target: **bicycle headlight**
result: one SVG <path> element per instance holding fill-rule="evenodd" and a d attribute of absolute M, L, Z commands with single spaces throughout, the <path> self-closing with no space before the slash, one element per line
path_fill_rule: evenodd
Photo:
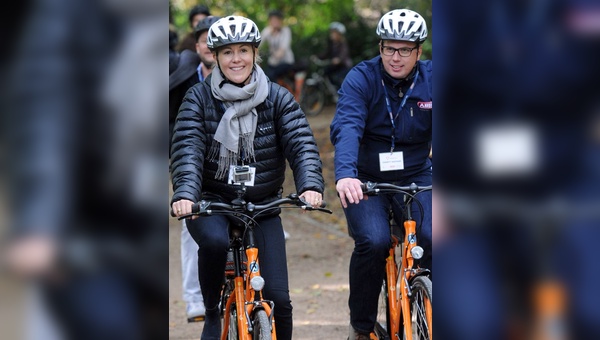
<path fill-rule="evenodd" d="M 260 291 L 264 288 L 265 282 L 265 280 L 260 276 L 256 276 L 252 278 L 250 282 L 251 287 L 256 291 Z"/>
<path fill-rule="evenodd" d="M 424 253 L 424 252 L 423 248 L 419 246 L 415 246 L 410 250 L 411 254 L 414 259 L 421 259 Z"/>

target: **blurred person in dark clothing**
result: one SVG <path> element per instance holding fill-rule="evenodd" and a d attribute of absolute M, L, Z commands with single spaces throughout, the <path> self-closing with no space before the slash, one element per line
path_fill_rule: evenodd
<path fill-rule="evenodd" d="M 179 43 L 176 51 L 181 52 L 184 50 L 196 51 L 196 44 L 197 40 L 195 36 L 195 29 L 199 22 L 205 18 L 211 15 L 211 13 L 208 7 L 204 5 L 196 5 L 189 11 L 188 20 L 191 30 L 191 31 L 184 36 Z"/>
<path fill-rule="evenodd" d="M 329 77 L 330 81 L 339 89 L 346 75 L 352 66 L 353 62 L 350 56 L 350 50 L 345 36 L 346 32 L 346 26 L 339 22 L 332 22 L 329 27 L 329 36 L 327 46 L 327 50 L 323 53 L 316 56 L 320 59 L 327 60 L 331 63 L 326 66 L 324 72 L 325 76 Z"/>
<path fill-rule="evenodd" d="M 170 154 L 173 130 L 177 114 L 183 98 L 188 89 L 195 84 L 199 82 L 198 73 L 198 68 L 200 64 L 200 58 L 198 53 L 187 50 L 185 50 L 173 57 L 173 64 L 177 66 L 169 76 L 169 156 Z"/>
<path fill-rule="evenodd" d="M 179 54 L 176 50 L 176 47 L 178 43 L 178 35 L 175 29 L 175 28 L 170 25 L 169 28 L 169 74 L 170 74 L 174 71 L 177 66 L 176 58 L 177 58 Z"/>
<path fill-rule="evenodd" d="M 145 150 L 149 157 L 142 160 L 135 152 L 135 146 L 114 137 L 128 134 L 137 136 L 133 119 L 141 117 L 138 110 L 127 110 L 129 103 L 142 108 L 147 88 L 124 87 L 115 74 L 133 78 L 138 77 L 122 70 L 131 60 L 160 61 L 157 65 L 165 65 L 164 43 L 157 39 L 164 28 L 154 20 L 164 16 L 151 4 L 144 9 L 144 15 L 137 15 L 134 23 L 129 22 L 129 4 L 100 1 L 40 1 L 31 3 L 31 11 L 22 23 L 24 28 L 11 62 L 10 73 L 4 76 L 8 124 L 4 125 L 9 155 L 10 211 L 11 232 L 7 251 L 2 258 L 13 272 L 25 280 L 41 288 L 43 299 L 65 339 L 165 339 L 168 316 L 168 238 L 161 215 L 153 204 L 141 200 L 136 190 L 153 187 L 152 173 L 158 168 L 151 162 L 153 153 L 160 154 L 147 137 L 139 141 L 151 149 Z M 129 102 L 107 97 L 110 88 L 120 92 Z M 151 127 L 154 117 L 149 111 L 142 122 Z M 152 68 L 144 68 L 149 77 L 153 75 Z M 164 192 L 147 197 L 164 197 Z M 159 111 L 161 106 L 152 103 Z M 122 164 L 123 159 L 132 161 Z"/>
<path fill-rule="evenodd" d="M 599 160 L 597 144 L 588 139 L 587 129 L 594 121 L 591 116 L 598 111 L 600 33 L 598 27 L 600 8 L 594 1 L 551 1 L 439 2 L 436 6 L 436 25 L 444 28 L 438 31 L 436 52 L 444 56 L 437 65 L 436 89 L 438 113 L 434 129 L 436 148 L 436 186 L 446 188 L 448 212 L 453 216 L 452 231 L 446 233 L 445 242 L 436 243 L 436 279 L 445 284 L 436 287 L 436 329 L 448 339 L 488 339 L 527 338 L 539 330 L 539 320 L 549 316 L 541 325 L 545 335 L 542 339 L 598 339 L 600 332 L 600 305 L 595 291 L 600 281 L 595 263 L 600 255 L 597 212 L 600 205 L 597 168 L 592 164 Z M 535 302 L 539 294 L 554 283 L 558 293 L 542 302 L 560 307 L 550 315 L 539 314 Z M 456 312 L 456 304 L 462 304 L 461 313 Z"/>

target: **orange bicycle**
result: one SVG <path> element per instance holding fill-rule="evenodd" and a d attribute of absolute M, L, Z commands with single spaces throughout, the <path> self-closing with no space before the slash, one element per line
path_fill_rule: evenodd
<path fill-rule="evenodd" d="M 194 204 L 191 215 L 182 216 L 178 219 L 188 218 L 194 215 L 206 216 L 219 214 L 231 217 L 229 225 L 230 245 L 228 251 L 224 282 L 221 293 L 220 301 L 220 307 L 223 323 L 221 340 L 265 340 L 276 339 L 275 323 L 273 311 L 275 307 L 274 302 L 263 298 L 262 290 L 265 285 L 265 281 L 260 272 L 258 247 L 255 242 L 254 229 L 260 227 L 256 220 L 260 215 L 284 208 L 298 208 L 309 211 L 314 210 L 326 212 L 331 214 L 332 210 L 324 209 L 325 202 L 318 208 L 314 208 L 296 194 L 291 194 L 286 197 L 264 204 L 259 205 L 244 201 L 245 187 L 243 183 L 237 193 L 237 198 L 228 203 L 204 200 Z"/>
<path fill-rule="evenodd" d="M 430 269 L 415 267 L 415 260 L 421 259 L 425 250 L 417 244 L 417 226 L 415 221 L 412 217 L 411 208 L 412 203 L 420 204 L 415 196 L 420 192 L 431 190 L 431 186 L 418 186 L 414 183 L 409 186 L 397 186 L 392 184 L 367 182 L 362 185 L 363 193 L 367 195 L 392 194 L 403 194 L 405 202 L 403 228 L 399 228 L 395 222 L 393 211 L 390 208 L 390 227 L 392 242 L 386 262 L 386 273 L 380 295 L 377 319 L 375 330 L 371 335 L 372 339 L 432 340 L 432 282 L 429 277 Z M 398 252 L 396 248 L 402 249 Z"/>

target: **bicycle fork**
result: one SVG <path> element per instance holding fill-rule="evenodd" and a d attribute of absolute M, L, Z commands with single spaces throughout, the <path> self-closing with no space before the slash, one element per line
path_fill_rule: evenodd
<path fill-rule="evenodd" d="M 412 293 L 409 281 L 415 276 L 414 263 L 413 248 L 417 247 L 416 228 L 416 222 L 411 219 L 404 221 L 405 235 L 401 269 L 402 277 L 400 281 L 401 303 L 402 317 L 405 335 L 407 340 L 412 340 L 413 338 L 412 320 L 411 319 L 412 315 L 411 311 L 410 300 Z M 432 308 L 431 304 L 426 304 L 425 311 L 429 325 L 432 324 Z M 432 330 L 429 328 L 429 338 L 432 339 Z"/>
<path fill-rule="evenodd" d="M 389 251 L 389 255 L 386 261 L 386 272 L 388 291 L 389 320 L 400 320 L 401 311 L 399 305 L 397 290 L 398 268 L 395 259 L 395 249 L 398 244 L 398 240 L 394 235 L 392 238 L 392 246 Z M 389 334 L 399 334 L 399 323 L 394 322 L 390 322 L 390 330 Z"/>
<path fill-rule="evenodd" d="M 252 233 L 248 233 L 249 245 L 245 248 L 246 260 L 246 274 L 240 272 L 239 266 L 235 266 L 235 270 L 234 287 L 233 292 L 229 297 L 226 304 L 226 311 L 231 310 L 232 303 L 235 302 L 235 306 L 237 313 L 238 334 L 240 339 L 252 340 L 253 326 L 251 316 L 256 308 L 261 308 L 265 310 L 270 321 L 271 327 L 272 339 L 276 339 L 276 332 L 273 314 L 273 310 L 274 306 L 272 302 L 264 300 L 262 296 L 262 288 L 256 291 L 253 287 L 253 278 L 255 287 L 257 284 L 264 287 L 264 280 L 260 275 L 260 268 L 258 258 L 258 249 L 254 244 L 252 237 L 249 236 Z M 228 328 L 230 320 L 230 313 L 226 312 L 224 322 L 224 330 Z M 239 251 L 234 252 L 234 263 L 242 263 Z M 221 340 L 226 340 L 226 333 L 224 332 Z"/>

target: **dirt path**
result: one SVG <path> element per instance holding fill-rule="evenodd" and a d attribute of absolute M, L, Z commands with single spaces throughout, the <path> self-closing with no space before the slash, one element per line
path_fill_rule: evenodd
<path fill-rule="evenodd" d="M 333 148 L 329 141 L 329 124 L 333 116 L 334 107 L 327 107 L 319 116 L 308 118 L 320 148 L 326 182 L 325 198 L 328 203 L 328 207 L 335 212 L 331 215 L 314 212 L 302 214 L 295 210 L 285 211 L 282 215 L 284 226 L 291 236 L 287 244 L 290 291 L 294 312 L 294 340 L 346 339 L 348 331 L 348 265 L 353 243 L 346 231 L 344 216 L 335 192 L 333 172 Z M 203 323 L 187 324 L 185 314 L 185 305 L 181 299 L 181 279 L 179 242 L 181 223 L 175 219 L 170 219 L 169 239 L 170 249 L 169 339 L 199 339 Z M 293 181 L 287 179 L 284 194 L 293 192 Z"/>

